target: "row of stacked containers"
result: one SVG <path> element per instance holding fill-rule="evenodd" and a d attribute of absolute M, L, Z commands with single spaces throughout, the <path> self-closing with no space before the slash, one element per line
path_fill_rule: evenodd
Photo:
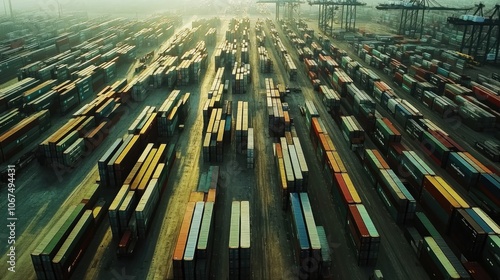
<path fill-rule="evenodd" d="M 211 268 L 212 250 L 215 236 L 216 198 L 218 192 L 217 190 L 220 183 L 219 167 L 215 166 L 210 166 L 207 172 L 203 172 L 200 177 L 196 191 L 192 192 L 186 206 L 179 233 L 175 243 L 174 252 L 172 257 L 173 261 L 173 273 L 174 279 L 210 279 L 212 273 Z"/>
<path fill-rule="evenodd" d="M 76 164 L 86 146 L 92 146 L 90 150 L 99 145 L 99 138 L 104 138 L 107 130 L 112 125 L 112 121 L 105 123 L 100 121 L 110 115 L 110 111 L 114 113 L 113 117 L 119 117 L 117 111 L 120 103 L 126 102 L 131 92 L 129 92 L 133 85 L 126 86 L 127 80 L 119 81 L 98 92 L 104 83 L 109 83 L 115 79 L 117 66 L 127 62 L 133 57 L 140 42 L 129 37 L 125 38 L 124 44 L 117 46 L 119 37 L 115 34 L 108 34 L 100 32 L 82 43 L 51 58 L 34 62 L 27 65 L 19 70 L 19 82 L 3 89 L 0 94 L 0 105 L 6 110 L 11 109 L 1 117 L 1 126 L 4 133 L 2 141 L 6 147 L 8 143 L 17 143 L 12 149 L 4 148 L 2 160 L 8 159 L 17 152 L 25 148 L 28 143 L 25 137 L 15 139 L 17 134 L 23 134 L 28 128 L 34 131 L 43 132 L 46 128 L 45 124 L 33 126 L 27 117 L 25 121 L 16 125 L 16 121 L 22 118 L 23 114 L 33 114 L 47 109 L 52 116 L 59 114 L 65 114 L 92 96 L 97 92 L 98 98 L 82 108 L 81 114 L 90 116 L 95 114 L 95 121 L 87 119 L 85 123 L 85 131 L 80 129 L 80 139 L 70 147 L 66 157 L 54 155 L 40 151 L 39 155 L 43 161 L 48 158 L 53 163 L 57 157 L 57 163 L 61 165 L 72 166 Z M 156 26 L 148 31 L 142 30 L 141 38 L 151 37 L 145 33 L 156 32 L 155 38 L 160 39 L 172 35 L 175 21 L 162 19 L 152 24 Z M 98 24 L 102 29 L 106 26 L 125 30 L 120 36 L 131 34 L 135 28 L 133 23 L 121 23 L 119 19 Z M 72 41 L 69 36 L 61 36 L 56 42 L 61 48 L 68 49 L 67 45 Z M 111 100 L 106 98 L 105 103 L 99 103 L 102 99 L 98 95 L 105 95 L 111 91 L 115 92 L 108 96 Z M 100 105 L 104 107 L 93 108 Z M 87 131 L 91 128 L 95 130 Z"/>
<path fill-rule="evenodd" d="M 387 120 L 382 120 L 386 127 L 386 135 L 390 136 L 389 146 L 382 154 L 387 157 L 389 164 L 385 163 L 380 153 L 371 150 L 366 150 L 364 155 L 365 167 L 369 171 L 371 179 L 379 181 L 376 185 L 383 201 L 392 196 L 392 201 L 398 205 L 404 201 L 406 212 L 389 209 L 396 221 L 401 221 L 409 208 L 414 212 L 415 201 L 419 201 L 430 218 L 439 229 L 441 233 L 450 238 L 453 242 L 452 246 L 436 237 L 428 238 L 428 233 L 423 233 L 414 240 L 413 244 L 421 261 L 429 274 L 441 278 L 455 278 L 469 279 L 469 272 L 473 277 L 484 273 L 483 267 L 492 275 L 498 275 L 496 262 L 490 255 L 498 249 L 498 225 L 485 213 L 479 207 L 473 207 L 446 182 L 440 177 L 435 175 L 434 171 L 414 152 L 410 151 L 400 143 L 400 133 L 393 127 L 388 127 Z M 430 144 L 430 136 L 440 140 L 435 143 L 445 142 L 456 150 L 450 153 L 462 162 L 466 162 L 473 166 L 480 173 L 479 178 L 496 176 L 469 154 L 459 151 L 460 147 L 443 131 L 427 120 L 414 108 L 408 103 L 397 101 L 392 106 L 403 106 L 407 116 L 413 116 L 409 118 L 396 118 L 404 128 L 408 122 L 416 123 L 421 133 L 427 132 L 427 141 L 420 141 L 426 155 L 444 167 L 442 160 L 438 161 L 432 152 L 435 146 Z M 389 94 L 385 101 L 378 99 L 387 110 L 396 113 L 387 107 L 390 100 L 394 98 L 394 93 L 390 87 L 381 83 L 376 75 L 372 75 L 367 77 L 373 86 L 370 90 L 370 83 L 362 83 L 370 93 L 375 88 L 380 92 L 378 96 Z M 426 217 L 423 213 L 417 212 L 413 215 L 408 215 L 408 219 L 403 221 L 408 224 L 407 231 L 414 231 L 412 225 L 418 225 L 417 220 L 421 217 Z M 349 61 L 353 64 L 352 60 L 344 59 L 346 54 L 331 44 L 330 48 L 337 60 Z M 403 181 L 395 176 L 391 176 L 389 166 L 395 169 Z M 456 257 L 466 255 L 467 261 L 462 264 Z M 383 124 L 376 118 L 378 123 L 379 137 Z M 465 271 L 464 267 L 474 267 L 478 271 Z M 370 134 L 376 143 L 381 145 L 384 141 L 376 141 L 375 134 Z M 363 127 L 367 127 L 373 132 L 374 126 L 366 126 L 370 123 L 363 123 Z M 489 186 L 496 190 L 495 183 L 491 182 Z M 465 185 L 469 180 L 459 180 Z M 375 111 L 373 117 L 380 115 Z M 361 84 L 362 79 L 355 81 Z M 342 68 L 347 68 L 348 62 Z M 333 71 L 342 71 L 340 68 Z M 483 265 L 478 266 L 476 261 Z M 389 203 L 384 203 L 389 207 Z"/>
<path fill-rule="evenodd" d="M 135 244 L 145 239 L 157 206 L 168 180 L 168 173 L 171 169 L 175 160 L 175 140 L 171 137 L 178 123 L 183 123 L 188 111 L 190 93 L 182 94 L 172 90 L 164 104 L 176 103 L 157 112 L 155 107 L 147 106 L 129 128 L 129 134 L 115 141 L 98 162 L 99 178 L 93 186 L 79 186 L 90 190 L 79 205 L 71 207 L 55 225 L 32 254 L 33 264 L 39 279 L 69 279 L 93 236 L 94 231 L 105 213 L 105 201 L 96 202 L 101 187 L 115 188 L 118 192 L 108 212 L 114 239 L 119 242 L 117 252 L 119 256 L 132 254 Z M 100 130 L 109 127 L 104 125 L 116 123 L 120 117 L 119 106 L 126 94 L 131 94 L 122 90 L 127 81 L 119 81 L 98 93 L 96 99 L 83 107 L 74 114 L 72 119 L 47 139 L 57 138 L 62 140 L 46 141 L 39 146 L 40 154 L 45 157 L 45 150 L 50 155 L 49 159 L 60 161 L 62 151 L 75 145 L 68 142 L 76 139 L 75 144 L 83 140 L 81 133 L 85 134 L 85 140 L 91 142 L 93 149 L 107 136 L 107 132 Z M 49 115 L 46 110 L 32 116 L 38 118 Z M 167 125 L 159 127 L 162 118 L 167 118 Z M 168 141 L 168 144 L 159 144 L 157 140 Z M 66 151 L 62 158 L 66 162 Z M 101 123 L 95 129 L 97 123 Z M 212 200 L 216 197 L 212 194 Z"/>
<path fill-rule="evenodd" d="M 95 183 L 88 186 L 88 190 L 83 196 L 80 203 L 75 205 L 71 205 L 68 209 L 54 224 L 38 245 L 31 253 L 31 258 L 37 279 L 69 279 L 78 263 L 81 259 L 94 235 L 95 231 L 101 222 L 105 214 L 106 209 L 104 200 L 98 200 L 101 190 L 100 185 Z"/>
<path fill-rule="evenodd" d="M 310 127 L 310 136 L 318 159 L 327 183 L 327 187 L 331 192 L 337 209 L 349 234 L 352 245 L 356 253 L 357 264 L 363 266 L 376 264 L 378 256 L 380 244 L 380 235 L 377 230 L 359 195 L 357 188 L 353 183 L 343 161 L 339 155 L 334 144 L 323 123 L 323 119 L 318 114 L 314 104 L 310 103 L 307 115 L 310 115 L 311 122 Z M 407 213 L 403 213 L 403 219 L 406 214 Z"/>

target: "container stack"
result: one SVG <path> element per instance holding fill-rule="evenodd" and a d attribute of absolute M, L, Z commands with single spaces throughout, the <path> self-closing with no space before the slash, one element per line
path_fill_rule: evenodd
<path fill-rule="evenodd" d="M 365 91 L 358 88 L 353 84 L 347 84 L 347 90 L 346 99 L 342 99 L 348 102 L 351 107 L 354 114 L 358 116 L 362 109 L 371 113 L 374 114 L 376 106 L 376 104 L 372 98 L 372 97 L 368 95 Z"/>
<path fill-rule="evenodd" d="M 428 175 L 424 177 L 423 186 L 420 198 L 420 202 L 423 208 L 428 214 L 429 218 L 438 229 L 443 233 L 447 232 L 448 226 L 451 222 L 452 217 L 454 216 L 459 209 L 466 209 L 470 208 L 469 204 L 446 182 L 440 176 L 430 176 Z"/>
<path fill-rule="evenodd" d="M 19 109 L 16 108 L 14 109 L 7 110 L 0 115 L 0 134 L 5 132 L 7 131 L 21 120 L 22 118 L 21 111 L 20 113 Z"/>
<path fill-rule="evenodd" d="M 233 201 L 232 206 L 230 223 L 229 244 L 229 279 L 239 279 L 240 271 L 239 267 L 239 263 L 240 255 L 239 257 L 240 237 L 240 227 L 241 205 L 240 201 Z"/>
<path fill-rule="evenodd" d="M 177 77 L 176 73 L 177 73 L 176 65 L 178 64 L 178 57 L 174 56 L 166 55 L 160 59 L 160 65 L 153 74 L 154 76 L 154 87 L 159 88 L 165 85 L 166 86 L 171 88 L 175 85 Z"/>
<path fill-rule="evenodd" d="M 447 244 L 441 235 L 432 224 L 425 214 L 421 212 L 415 213 L 414 227 L 409 227 L 405 232 L 405 236 L 409 242 L 415 244 L 414 249 L 424 269 L 431 275 L 435 275 L 444 278 L 450 277 L 451 276 L 458 279 L 469 279 L 470 277 L 469 273 L 464 267 L 464 265 Z M 428 245 L 432 242 L 432 246 Z"/>
<path fill-rule="evenodd" d="M 88 188 L 81 200 L 79 204 L 71 206 L 51 228 L 51 229 L 31 254 L 33 266 L 38 279 L 69 279 L 85 252 L 90 242 L 94 236 L 94 232 L 99 225 L 104 215 L 104 201 L 97 202 L 97 199 L 100 195 L 100 188 L 98 184 L 94 184 L 90 186 L 86 185 L 82 187 Z"/>
<path fill-rule="evenodd" d="M 195 256 L 196 256 L 196 264 L 195 268 L 196 274 L 196 279 L 209 279 L 210 271 L 210 265 L 212 254 L 212 249 L 214 237 L 214 217 L 215 215 L 214 210 L 215 200 L 207 200 L 205 203 L 205 207 L 202 220 Z"/>
<path fill-rule="evenodd" d="M 293 243 L 295 264 L 300 267 L 301 273 L 308 275 L 308 279 L 318 279 L 320 270 L 317 268 L 322 266 L 322 260 L 328 257 L 326 256 L 322 257 L 322 246 L 321 241 L 316 224 L 308 195 L 305 193 L 290 193 L 290 202 L 291 228 L 292 236 L 294 236 L 291 241 Z M 315 266 L 314 270 L 311 265 L 313 262 Z M 304 264 L 308 264 L 308 266 L 304 266 Z"/>
<path fill-rule="evenodd" d="M 273 69 L 273 62 L 269 57 L 267 49 L 263 46 L 259 46 L 258 48 L 259 60 L 259 68 L 261 73 L 272 73 Z"/>
<path fill-rule="evenodd" d="M 249 42 L 245 40 L 243 40 L 241 44 L 241 62 L 244 64 L 249 64 L 249 50 L 248 52 L 249 46 Z"/>
<path fill-rule="evenodd" d="M 247 155 L 247 168 L 252 169 L 254 168 L 255 158 L 254 139 L 254 133 L 253 128 L 249 128 L 248 131 L 248 136 Z"/>
<path fill-rule="evenodd" d="M 223 67 L 228 65 L 231 66 L 230 61 L 230 53 L 232 50 L 232 44 L 227 41 L 220 43 L 220 45 L 215 49 L 214 53 L 215 67 L 218 68 Z"/>
<path fill-rule="evenodd" d="M 495 127 L 496 119 L 494 115 L 478 106 L 472 102 L 471 102 L 463 97 L 457 97 L 456 101 L 459 105 L 458 115 L 460 116 L 465 124 L 475 130 L 480 131 L 486 129 Z"/>
<path fill-rule="evenodd" d="M 205 206 L 205 202 L 203 201 L 197 201 L 191 222 L 190 228 L 185 243 L 185 249 L 183 258 L 182 262 L 183 270 L 183 279 L 196 279 L 196 264 L 195 260 L 196 246 L 197 245 Z M 175 259 L 175 255 L 173 260 L 180 261 Z M 180 279 L 175 277 L 174 277 L 176 279 Z"/>
<path fill-rule="evenodd" d="M 323 279 L 332 279 L 333 277 L 333 266 L 331 257 L 331 253 L 329 244 L 325 230 L 323 226 L 317 226 L 318 238 L 319 236 L 321 247 L 321 259 L 318 271 L 319 271 L 319 276 Z"/>
<path fill-rule="evenodd" d="M 251 269 L 250 224 L 250 210 L 248 201 L 233 201 L 231 214 L 229 238 L 229 279 L 251 279 Z"/>
<path fill-rule="evenodd" d="M 185 211 L 179 234 L 176 241 L 173 256 L 173 269 L 174 279 L 208 279 L 210 275 L 210 264 L 212 256 L 212 249 L 214 241 L 214 226 L 216 195 L 216 190 L 219 178 L 218 167 L 210 166 L 208 173 L 202 173 L 196 192 L 192 192 Z"/>
<path fill-rule="evenodd" d="M 349 143 L 351 150 L 359 147 L 363 147 L 365 138 L 365 133 L 363 129 L 359 124 L 356 119 L 352 116 L 341 117 L 342 126 L 341 124 L 344 139 Z"/>
<path fill-rule="evenodd" d="M 478 150 L 485 156 L 494 162 L 499 162 L 500 160 L 500 147 L 495 143 L 491 141 L 477 141 L 479 142 L 475 142 L 475 148 Z"/>
<path fill-rule="evenodd" d="M 191 61 L 189 60 L 182 60 L 178 66 L 177 67 L 177 85 L 180 86 L 185 86 L 189 85 L 190 82 L 189 69 L 191 66 Z"/>
<path fill-rule="evenodd" d="M 157 112 L 156 107 L 152 106 L 146 106 L 141 112 L 128 129 L 128 133 L 131 134 L 138 134 L 141 130 L 147 121 L 153 113 Z"/>
<path fill-rule="evenodd" d="M 143 101 L 146 97 L 147 92 L 149 91 L 149 87 L 153 82 L 154 72 L 158 66 L 158 62 L 155 61 L 142 71 L 141 71 L 139 75 L 135 76 L 130 83 L 131 87 L 131 96 L 134 101 Z"/>
<path fill-rule="evenodd" d="M 146 239 L 148 230 L 151 224 L 157 206 L 165 189 L 168 178 L 168 174 L 175 158 L 175 145 L 160 144 L 157 148 L 153 143 L 149 143 L 146 147 L 137 160 L 132 160 L 133 166 L 130 172 L 126 173 L 126 179 L 109 207 L 108 215 L 111 227 L 113 238 L 118 241 L 118 246 L 117 255 L 124 256 L 132 254 L 136 243 L 138 239 Z"/>
<path fill-rule="evenodd" d="M 217 29 L 215 28 L 211 28 L 206 32 L 205 37 L 205 39 L 207 46 L 214 46 L 216 42 L 217 33 Z"/>
<path fill-rule="evenodd" d="M 210 99 L 214 99 L 212 103 L 216 103 L 220 104 L 220 100 L 222 99 L 223 93 L 227 92 L 229 84 L 227 80 L 225 80 L 225 76 L 224 72 L 226 68 L 222 67 L 217 69 L 216 75 L 210 89 L 208 93 L 208 98 Z M 213 107 L 216 105 L 212 106 Z"/>
<path fill-rule="evenodd" d="M 347 73 L 346 73 L 341 69 L 335 69 L 337 70 L 333 72 L 331 76 L 331 83 L 333 87 L 342 97 L 346 96 L 347 92 L 347 85 L 353 83 L 353 81 Z"/>
<path fill-rule="evenodd" d="M 295 81 L 297 78 L 297 70 L 296 66 L 291 57 L 289 54 L 284 54 L 283 56 L 285 67 L 286 72 L 287 70 L 288 77 L 290 81 Z"/>
<path fill-rule="evenodd" d="M 158 110 L 158 133 L 160 137 L 172 137 L 177 129 L 179 124 L 183 123 L 189 109 L 189 103 L 190 93 L 180 94 L 180 90 L 173 90 L 166 99 L 163 103 Z"/>
<path fill-rule="evenodd" d="M 203 158 L 205 162 L 222 162 L 223 156 L 224 136 L 228 134 L 225 133 L 226 125 L 226 117 L 223 113 L 223 108 L 212 109 L 212 111 L 209 122 L 205 130 L 205 133 L 203 139 Z"/>
<path fill-rule="evenodd" d="M 357 252 L 357 261 L 358 265 L 362 266 L 366 265 L 370 266 L 376 264 L 378 257 L 380 242 L 380 236 L 364 205 L 360 204 L 349 205 L 349 208 L 346 226 L 346 230 L 350 232 L 353 237 L 353 244 Z"/>
<path fill-rule="evenodd" d="M 2 155 L 0 162 L 4 162 L 7 161 L 13 157 L 18 151 L 26 147 L 42 132 L 47 130 L 51 126 L 50 118 L 50 114 L 48 110 L 43 110 L 29 117 L 25 118 L 0 135 L 0 147 Z"/>
<path fill-rule="evenodd" d="M 387 118 L 378 118 L 375 122 L 375 128 L 373 132 L 373 137 L 375 141 L 374 141 L 378 148 L 385 154 L 387 153 L 389 145 L 392 143 L 401 143 L 401 134 Z"/>
<path fill-rule="evenodd" d="M 421 193 L 422 188 L 425 175 L 429 175 L 434 176 L 435 172 L 413 151 L 403 151 L 401 156 L 401 160 L 399 164 L 400 168 L 398 168 L 399 175 L 409 183 L 409 189 L 411 193 L 415 198 L 419 198 Z"/>
<path fill-rule="evenodd" d="M 266 100 L 268 113 L 269 131 L 270 136 L 275 136 L 282 137 L 285 135 L 285 131 L 290 131 L 290 117 L 288 111 L 284 110 L 281 98 L 281 93 L 271 78 L 265 78 L 266 88 Z"/>
<path fill-rule="evenodd" d="M 232 72 L 232 85 L 233 93 L 237 94 L 246 93 L 248 85 L 250 82 L 250 64 L 244 64 L 243 63 L 241 67 L 238 67 L 238 63 L 235 63 Z"/>
<path fill-rule="evenodd" d="M 304 105 L 305 105 L 306 124 L 308 129 L 312 129 L 311 126 L 313 119 L 316 118 L 316 120 L 319 120 L 319 113 L 313 101 L 307 100 L 306 101 Z"/>
<path fill-rule="evenodd" d="M 29 90 L 33 88 L 41 82 L 35 78 L 27 77 L 15 83 L 0 90 L 0 110 L 5 111 L 9 108 L 17 107 L 17 100 L 21 99 L 22 102 L 22 96 L 24 92 Z"/>
<path fill-rule="evenodd" d="M 39 150 L 44 153 L 47 162 L 57 162 L 61 164 L 65 163 L 64 162 L 63 157 L 63 152 L 70 146 L 79 138 L 79 134 L 76 129 L 83 124 L 88 117 L 80 117 L 71 119 L 57 131 L 49 137 L 39 145 Z"/>
<path fill-rule="evenodd" d="M 146 234 L 153 216 L 155 209 L 159 202 L 160 198 L 160 188 L 158 179 L 151 179 L 151 181 L 149 182 L 143 195 L 139 201 L 134 213 L 135 215 L 137 226 L 137 231 L 139 239 L 146 239 Z"/>
<path fill-rule="evenodd" d="M 249 119 L 248 110 L 248 102 L 238 101 L 237 115 L 236 122 L 236 132 L 235 130 L 236 139 L 235 139 L 237 147 L 237 151 L 240 153 L 247 150 L 248 140 Z"/>
<path fill-rule="evenodd" d="M 336 116 L 340 110 L 340 103 L 341 99 L 339 94 L 336 91 L 325 85 L 320 85 L 319 90 L 322 96 L 321 99 L 323 103 L 326 108 L 332 115 Z"/>
<path fill-rule="evenodd" d="M 155 140 L 157 139 L 153 136 L 157 134 L 157 128 L 153 128 L 154 119 L 157 119 L 154 112 L 147 121 L 150 125 L 146 126 L 137 134 L 129 134 L 123 138 L 123 141 L 118 140 L 113 144 L 99 161 L 99 171 L 102 182 L 108 186 L 113 188 L 120 187 L 126 179 L 126 178 L 136 164 L 136 162 L 140 155 L 142 150 L 147 146 L 147 139 Z M 175 158 L 175 144 L 168 145 L 167 154 L 165 158 L 167 164 L 170 168 Z"/>
<path fill-rule="evenodd" d="M 364 165 L 376 187 L 378 193 L 385 205 L 388 209 L 390 214 L 397 224 L 407 224 L 413 220 L 414 215 L 416 208 L 416 201 L 402 182 L 392 169 L 389 168 L 388 165 L 377 150 L 370 150 L 366 149 L 365 154 Z"/>
<path fill-rule="evenodd" d="M 276 143 L 274 147 L 275 153 L 275 162 L 277 163 L 280 191 L 282 194 L 283 210 L 289 205 L 289 193 L 300 192 L 307 190 L 309 172 L 302 148 L 298 137 L 293 137 L 290 144 L 285 137 L 280 137 L 280 143 Z"/>

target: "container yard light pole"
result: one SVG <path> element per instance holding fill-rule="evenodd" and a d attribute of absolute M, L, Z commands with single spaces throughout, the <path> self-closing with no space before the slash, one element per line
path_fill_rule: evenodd
<path fill-rule="evenodd" d="M 8 0 L 9 5 L 9 9 L 11 17 L 12 19 L 13 17 L 13 12 L 11 0 Z"/>
<path fill-rule="evenodd" d="M 62 10 L 61 3 L 60 5 L 59 1 L 56 1 L 58 8 L 59 19 L 60 17 L 61 19 Z"/>

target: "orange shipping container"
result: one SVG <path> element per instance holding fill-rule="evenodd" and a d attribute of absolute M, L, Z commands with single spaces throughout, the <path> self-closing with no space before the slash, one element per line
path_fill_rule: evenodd
<path fill-rule="evenodd" d="M 194 202 L 188 202 L 186 208 L 180 231 L 177 240 L 173 256 L 173 271 L 175 279 L 184 279 L 184 276 L 182 264 L 184 255 L 185 248 L 186 246 L 192 219 L 196 203 Z"/>

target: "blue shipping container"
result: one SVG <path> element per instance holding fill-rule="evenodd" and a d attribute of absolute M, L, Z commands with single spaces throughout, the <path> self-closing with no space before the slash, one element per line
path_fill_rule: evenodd
<path fill-rule="evenodd" d="M 460 155 L 455 152 L 451 152 L 448 157 L 448 161 L 446 165 L 446 170 L 451 173 L 451 174 L 457 181 L 459 183 L 467 189 L 470 189 L 470 187 L 475 186 L 478 180 L 479 176 L 479 172 L 464 159 Z"/>

